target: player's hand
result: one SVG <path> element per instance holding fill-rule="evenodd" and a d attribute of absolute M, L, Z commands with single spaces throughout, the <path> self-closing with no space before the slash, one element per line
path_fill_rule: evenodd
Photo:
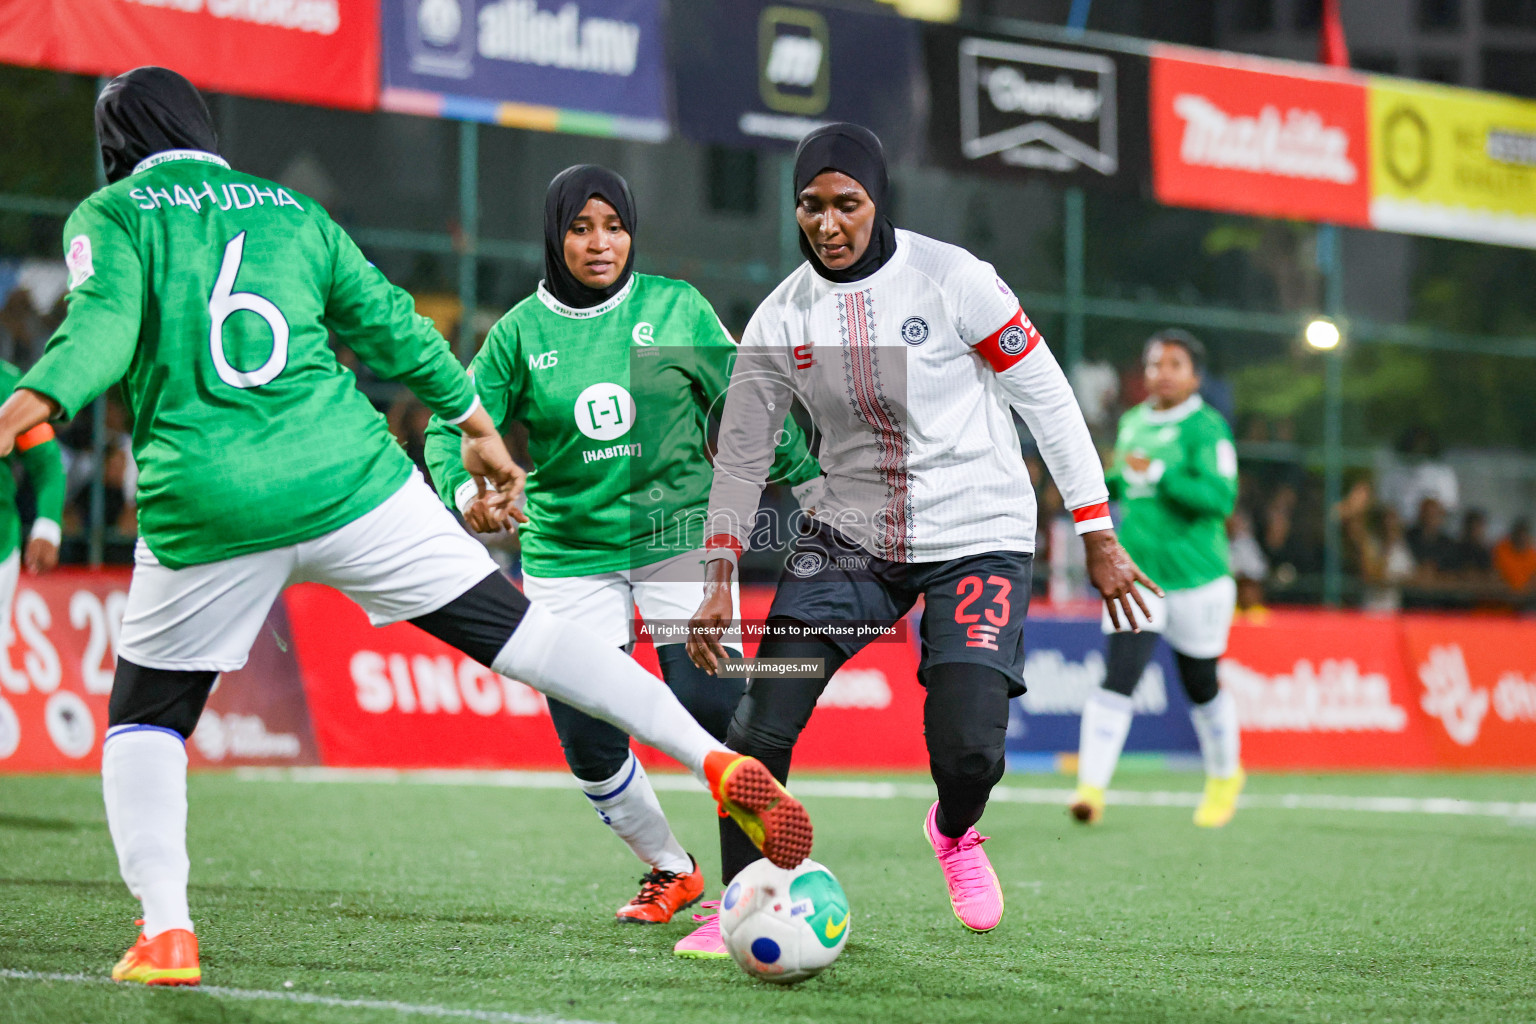
<path fill-rule="evenodd" d="M 689 624 L 689 638 L 686 644 L 687 653 L 694 664 L 712 675 L 717 673 L 719 660 L 728 656 L 720 640 L 733 621 L 733 607 L 731 583 L 733 568 L 728 560 L 718 559 L 707 562 L 704 597 Z"/>
<path fill-rule="evenodd" d="M 57 567 L 59 559 L 59 547 L 46 537 L 35 537 L 26 544 L 24 561 L 29 572 L 40 575 L 51 571 Z"/>
<path fill-rule="evenodd" d="M 1146 455 L 1139 453 L 1126 455 L 1125 463 L 1128 468 L 1137 473 L 1145 473 L 1151 467 L 1151 461 Z"/>
<path fill-rule="evenodd" d="M 512 458 L 488 414 L 478 407 L 470 418 L 462 423 L 461 457 L 464 467 L 477 484 L 477 501 L 485 500 L 491 510 L 503 514 L 520 523 L 529 521 L 520 504 L 526 481 L 526 473 Z M 487 490 L 494 487 L 494 494 Z"/>
<path fill-rule="evenodd" d="M 1087 569 L 1090 581 L 1103 597 L 1112 623 L 1117 630 L 1122 629 L 1121 616 L 1123 612 L 1125 625 L 1135 632 L 1141 631 L 1131 603 L 1140 608 L 1144 622 L 1151 622 L 1151 613 L 1134 584 L 1139 583 L 1158 595 L 1164 596 L 1163 590 L 1140 570 L 1125 551 L 1112 530 L 1101 530 L 1084 535 Z"/>
<path fill-rule="evenodd" d="M 27 388 L 17 388 L 0 406 L 0 457 L 8 456 L 14 450 L 16 439 L 27 431 L 57 415 L 60 407 L 57 402 L 50 398 Z"/>
<path fill-rule="evenodd" d="M 475 532 L 480 534 L 497 533 L 511 528 L 513 521 L 505 510 L 492 508 L 490 501 L 484 498 L 476 498 L 463 513 L 465 521 Z"/>

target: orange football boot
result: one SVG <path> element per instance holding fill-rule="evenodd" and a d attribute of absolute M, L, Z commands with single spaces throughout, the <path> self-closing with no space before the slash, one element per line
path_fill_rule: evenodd
<path fill-rule="evenodd" d="M 197 938 L 192 932 L 184 929 L 170 929 L 149 940 L 141 931 L 138 939 L 113 968 L 111 976 L 114 981 L 133 982 L 149 985 L 182 986 L 194 986 L 200 984 L 201 976 Z"/>
<path fill-rule="evenodd" d="M 787 791 L 756 758 L 721 749 L 706 756 L 704 767 L 710 791 L 723 815 L 729 814 L 768 860 L 780 868 L 793 869 L 811 854 L 813 838 L 812 823 L 802 804 Z"/>
<path fill-rule="evenodd" d="M 705 887 L 704 873 L 691 856 L 692 872 L 670 872 L 654 870 L 642 877 L 639 893 L 627 904 L 617 910 L 616 917 L 620 923 L 653 924 L 669 923 L 676 913 L 695 904 L 702 898 Z"/>

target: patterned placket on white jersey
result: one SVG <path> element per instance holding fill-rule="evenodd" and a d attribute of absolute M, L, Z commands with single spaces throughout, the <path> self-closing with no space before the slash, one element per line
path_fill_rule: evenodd
<path fill-rule="evenodd" d="M 886 498 L 872 525 L 876 544 L 883 558 L 893 561 L 906 561 L 910 553 L 913 525 L 911 481 L 909 471 L 910 446 L 905 426 L 888 401 L 877 358 L 876 329 L 873 288 L 836 295 L 841 340 L 846 395 L 858 419 L 874 432 L 877 450 L 876 467 L 885 482 Z"/>

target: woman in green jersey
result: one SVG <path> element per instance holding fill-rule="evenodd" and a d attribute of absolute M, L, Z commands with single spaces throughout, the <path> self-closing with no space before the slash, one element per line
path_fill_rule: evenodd
<path fill-rule="evenodd" d="M 525 592 L 545 608 L 594 628 L 614 646 L 632 643 L 635 608 L 655 640 L 664 679 L 700 724 L 722 738 L 743 689 L 743 681 L 717 678 L 696 668 L 685 653 L 686 624 L 703 596 L 702 535 L 713 471 L 706 452 L 708 415 L 719 410 L 736 349 L 708 302 L 687 282 L 633 272 L 634 202 L 624 178 L 600 166 L 578 165 L 561 172 L 549 185 L 545 208 L 545 277 L 535 292 L 496 323 L 471 368 L 484 407 L 504 429 L 513 420 L 527 425 L 533 466 L 527 485 L 528 524 L 520 527 Z M 650 867 L 635 898 L 616 913 L 620 922 L 663 923 L 704 894 L 704 873 L 675 838 L 624 732 L 552 699 L 550 712 L 570 767 L 603 821 Z M 479 531 L 508 525 L 482 501 L 459 460 L 456 429 L 436 419 L 428 432 L 427 459 L 439 493 Z M 790 485 L 805 506 L 813 502 L 820 470 L 792 421 L 780 447 L 775 480 Z"/>
<path fill-rule="evenodd" d="M 1217 662 L 1225 652 L 1236 603 L 1236 585 L 1230 570 L 1226 522 L 1236 502 L 1238 465 L 1231 433 L 1223 417 L 1200 399 L 1206 356 L 1202 343 L 1186 331 L 1171 328 L 1154 335 L 1144 346 L 1143 365 L 1149 398 L 1121 417 L 1112 464 L 1106 474 L 1112 496 L 1120 502 L 1121 536 L 1125 548 L 1165 590 L 1165 596 L 1145 593 L 1152 619 L 1140 632 L 1119 631 L 1105 614 L 1102 627 L 1108 636 L 1106 678 L 1085 704 L 1081 727 L 1078 788 L 1070 808 L 1075 819 L 1086 824 L 1102 818 L 1108 786 L 1131 725 L 1133 693 L 1162 636 L 1173 650 L 1206 767 L 1207 783 L 1193 820 L 1202 827 L 1221 827 L 1232 818 L 1245 778 L 1240 762 L 1239 725 L 1235 702 L 1218 684 Z"/>

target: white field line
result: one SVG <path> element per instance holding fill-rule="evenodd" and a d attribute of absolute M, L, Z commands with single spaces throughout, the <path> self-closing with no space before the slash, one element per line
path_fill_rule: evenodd
<path fill-rule="evenodd" d="M 546 1015 L 534 1015 L 488 1010 L 464 1009 L 423 1004 L 412 1004 L 389 1000 L 347 999 L 293 991 L 257 990 L 202 985 L 194 987 L 168 987 L 168 991 L 209 995 L 221 1000 L 282 1002 L 332 1008 L 394 1012 L 400 1015 L 481 1022 L 488 1024 L 596 1024 L 589 1021 L 575 1020 Z M 116 985 L 109 977 L 79 974 L 52 973 L 7 969 L 0 969 L 0 979 L 75 984 L 97 984 Z"/>
<path fill-rule="evenodd" d="M 234 776 L 245 781 L 362 782 L 479 786 L 532 789 L 578 789 L 578 784 L 570 774 L 558 772 L 510 771 L 355 769 L 312 767 L 278 768 L 236 768 Z M 1321 794 L 1252 794 L 1241 797 L 1240 805 L 1246 809 L 1340 811 L 1536 819 L 1536 801 L 1477 801 L 1439 797 L 1362 797 Z M 930 784 L 869 782 L 853 780 L 801 779 L 793 782 L 793 792 L 803 796 L 883 800 L 896 799 L 932 801 L 936 794 Z M 1201 795 L 1195 791 L 1109 791 L 1106 797 L 1110 805 L 1184 808 L 1197 806 Z M 1072 797 L 1071 789 L 997 786 L 990 797 L 994 802 L 1066 806 Z M 655 773 L 649 777 L 653 787 L 662 791 L 704 792 L 703 786 L 689 775 Z"/>

